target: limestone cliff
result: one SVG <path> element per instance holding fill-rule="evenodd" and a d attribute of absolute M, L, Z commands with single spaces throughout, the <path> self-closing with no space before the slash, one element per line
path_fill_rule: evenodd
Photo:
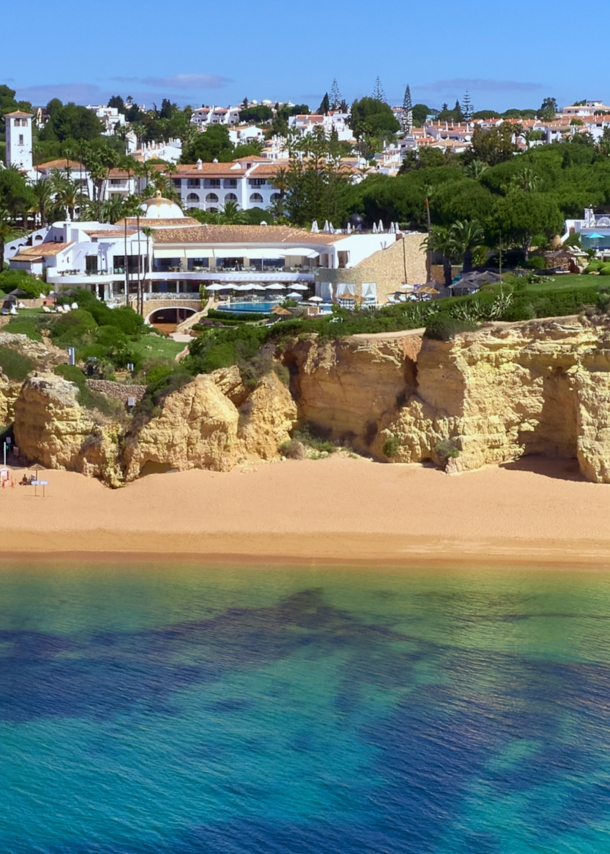
<path fill-rule="evenodd" d="M 418 335 L 355 337 L 331 343 L 297 342 L 286 358 L 298 371 L 292 383 L 302 419 L 311 421 L 380 459 L 391 459 L 402 462 L 443 461 L 443 439 L 458 455 L 447 463 L 450 471 L 467 471 L 490 463 L 501 464 L 531 453 L 577 458 L 587 479 L 610 483 L 610 320 L 590 321 L 573 317 L 511 324 L 491 324 L 476 333 L 463 334 L 448 342 L 421 339 Z"/>
<path fill-rule="evenodd" d="M 27 335 L 4 332 L 0 332 L 0 348 L 5 347 L 16 351 L 30 359 L 32 366 L 35 370 L 44 371 L 51 370 L 54 366 L 66 361 L 66 352 L 47 342 L 38 342 L 31 340 Z M 21 389 L 22 381 L 11 380 L 0 368 L 0 425 L 7 426 L 13 422 L 15 415 L 15 404 Z"/>
<path fill-rule="evenodd" d="M 31 374 L 23 385 L 15 404 L 15 416 L 14 429 L 15 441 L 23 456 L 48 468 L 63 468 L 103 479 L 111 485 L 119 485 L 122 475 L 118 454 L 116 427 L 110 423 L 103 423 L 78 403 L 78 389 L 76 385 L 51 373 Z"/>
<path fill-rule="evenodd" d="M 126 476 L 129 481 L 150 470 L 206 468 L 217 471 L 228 471 L 239 462 L 252 458 L 272 459 L 278 456 L 278 446 L 289 438 L 289 432 L 296 422 L 296 407 L 288 390 L 272 371 L 265 376 L 250 394 L 244 386 L 237 368 L 219 370 L 208 375 L 197 376 L 194 380 L 165 398 L 160 413 L 128 436 L 124 453 Z"/>
<path fill-rule="evenodd" d="M 299 421 L 311 422 L 323 428 L 334 438 L 347 442 L 359 451 L 367 452 L 375 438 L 380 424 L 386 415 L 393 413 L 416 390 L 416 364 L 422 341 L 421 331 L 383 336 L 358 336 L 330 341 L 307 340 L 295 342 L 285 353 L 285 361 L 292 374 L 291 390 L 298 406 Z"/>

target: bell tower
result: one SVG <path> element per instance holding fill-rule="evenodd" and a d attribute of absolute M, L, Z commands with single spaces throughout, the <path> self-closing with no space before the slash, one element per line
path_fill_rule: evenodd
<path fill-rule="evenodd" d="M 16 111 L 5 115 L 6 129 L 6 154 L 7 166 L 16 168 L 29 174 L 33 168 L 33 160 L 32 127 L 33 115 L 22 111 Z"/>

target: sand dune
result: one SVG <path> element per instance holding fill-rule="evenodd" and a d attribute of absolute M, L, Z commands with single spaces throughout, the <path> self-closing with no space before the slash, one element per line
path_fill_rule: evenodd
<path fill-rule="evenodd" d="M 113 492 L 94 480 L 63 471 L 44 472 L 49 484 L 45 499 L 26 486 L 1 490 L 0 551 L 6 555 L 115 552 L 125 555 L 146 553 L 160 557 L 184 556 L 327 561 L 407 563 L 424 560 L 464 560 L 610 564 L 610 486 L 584 482 L 572 462 L 551 462 L 529 458 L 519 464 L 451 477 L 429 467 L 377 464 L 366 460 L 339 456 L 323 460 L 265 464 L 224 474 L 202 471 L 148 476 L 123 489 Z"/>

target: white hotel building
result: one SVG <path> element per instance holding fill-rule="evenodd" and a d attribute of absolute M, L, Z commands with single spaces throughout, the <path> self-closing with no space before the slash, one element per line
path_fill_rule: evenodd
<path fill-rule="evenodd" d="M 347 270 L 392 247 L 401 236 L 395 233 L 316 233 L 285 226 L 204 225 L 185 215 L 175 203 L 158 196 L 143 203 L 141 216 L 112 225 L 95 222 L 58 222 L 5 244 L 5 259 L 12 269 L 21 269 L 43 278 L 56 290 L 86 288 L 113 306 L 135 301 L 139 280 L 143 287 L 146 320 L 155 320 L 155 313 L 172 309 L 194 313 L 200 309 L 199 288 L 201 284 L 282 284 L 288 289 L 291 283 L 307 284 L 327 297 L 324 282 L 333 280 L 332 271 Z M 143 227 L 152 228 L 152 237 L 144 233 Z"/>
<path fill-rule="evenodd" d="M 273 185 L 273 180 L 280 166 L 269 162 L 266 158 L 250 156 L 243 159 L 226 163 L 204 163 L 200 161 L 192 165 L 178 165 L 172 176 L 172 182 L 183 206 L 187 210 L 195 208 L 216 213 L 229 202 L 236 203 L 242 211 L 254 208 L 268 209 L 281 195 Z"/>

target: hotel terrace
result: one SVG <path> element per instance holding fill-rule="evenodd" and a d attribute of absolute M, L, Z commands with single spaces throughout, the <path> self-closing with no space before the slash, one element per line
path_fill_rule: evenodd
<path fill-rule="evenodd" d="M 151 322 L 162 301 L 165 309 L 173 303 L 194 313 L 198 306 L 200 285 L 222 284 L 235 285 L 306 284 L 311 291 L 324 291 L 324 281 L 337 281 L 337 275 L 392 247 L 401 237 L 400 233 L 312 232 L 287 226 L 221 225 L 204 225 L 185 215 L 176 203 L 158 196 L 143 203 L 141 217 L 130 218 L 113 225 L 91 222 L 59 222 L 7 244 L 5 256 L 12 269 L 21 269 L 43 278 L 58 291 L 80 287 L 87 288 L 111 305 L 135 303 L 139 283 L 144 293 L 144 316 Z"/>

